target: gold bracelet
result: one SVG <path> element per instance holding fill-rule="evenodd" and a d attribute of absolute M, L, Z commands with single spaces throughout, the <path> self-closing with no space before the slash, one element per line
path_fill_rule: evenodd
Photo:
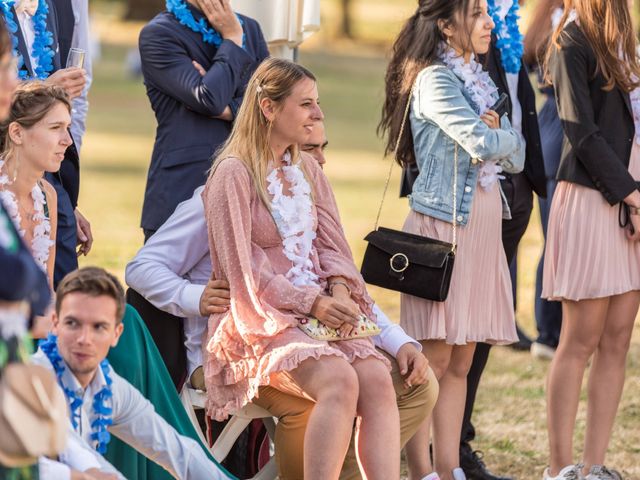
<path fill-rule="evenodd" d="M 347 283 L 345 282 L 339 281 L 335 281 L 337 282 L 331 282 L 329 285 L 329 292 L 332 297 L 333 295 L 333 289 L 336 285 L 340 285 L 344 286 L 347 290 L 349 295 L 351 295 L 351 290 Z"/>

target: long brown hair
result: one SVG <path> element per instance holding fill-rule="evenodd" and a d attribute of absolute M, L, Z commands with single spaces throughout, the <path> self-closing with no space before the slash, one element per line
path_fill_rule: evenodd
<path fill-rule="evenodd" d="M 260 101 L 264 98 L 270 98 L 276 105 L 280 105 L 290 96 L 295 85 L 300 81 L 306 78 L 316 81 L 315 76 L 308 70 L 300 65 L 283 59 L 269 58 L 260 64 L 249 81 L 230 136 L 217 153 L 209 175 L 213 175 L 220 162 L 231 156 L 239 158 L 246 166 L 251 176 L 260 199 L 269 207 L 270 203 L 266 187 L 266 180 L 268 165 L 273 159 L 273 153 L 270 146 L 270 136 L 271 124 L 264 115 L 260 107 Z M 298 145 L 293 145 L 291 153 L 293 159 L 299 159 L 299 150 Z M 306 176 L 303 163 L 301 166 Z"/>
<path fill-rule="evenodd" d="M 382 110 L 382 117 L 377 129 L 378 135 L 386 137 L 385 154 L 393 153 L 404 116 L 405 108 L 418 73 L 438 58 L 440 45 L 446 39 L 438 24 L 439 19 L 446 25 L 455 25 L 457 21 L 456 16 L 465 17 L 470 2 L 478 0 L 419 0 L 416 12 L 407 20 L 393 46 L 392 55 L 385 77 L 385 99 Z M 396 160 L 401 164 L 409 165 L 415 162 L 414 146 L 410 128 L 405 128 L 396 155 Z"/>
<path fill-rule="evenodd" d="M 564 4 L 564 0 L 538 0 L 532 13 L 531 19 L 527 26 L 527 30 L 524 40 L 524 51 L 523 58 L 525 63 L 529 66 L 534 66 L 540 64 L 544 59 L 544 55 L 548 47 L 550 38 L 553 32 L 552 15 L 558 8 L 562 8 Z"/>
<path fill-rule="evenodd" d="M 564 26 L 572 9 L 576 12 L 578 24 L 595 54 L 597 61 L 597 69 L 595 73 L 601 73 L 605 80 L 604 90 L 609 91 L 617 86 L 626 93 L 638 86 L 638 81 L 632 79 L 632 74 L 636 79 L 640 78 L 640 67 L 636 51 L 636 39 L 627 0 L 565 0 L 565 10 L 559 25 L 553 34 L 546 56 L 545 63 L 546 79 L 550 81 L 548 70 L 548 62 L 553 49 L 561 49 L 560 38 L 564 31 Z"/>

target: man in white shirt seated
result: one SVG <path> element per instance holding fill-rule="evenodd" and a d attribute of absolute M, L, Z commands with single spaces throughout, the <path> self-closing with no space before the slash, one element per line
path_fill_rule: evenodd
<path fill-rule="evenodd" d="M 156 413 L 152 405 L 129 383 L 113 371 L 106 359 L 109 349 L 117 344 L 124 327 L 122 321 L 125 306 L 124 291 L 117 279 L 104 270 L 96 267 L 87 267 L 68 274 L 58 286 L 52 333 L 32 357 L 33 362 L 53 370 L 69 404 L 71 425 L 86 448 L 94 449 L 93 453 L 104 468 L 106 463 L 100 454 L 105 453 L 111 433 L 160 465 L 178 479 L 229 479 L 210 459 L 196 441 L 180 435 L 162 418 Z M 57 480 L 72 478 L 68 467 L 48 464 L 48 477 Z M 71 464 L 75 454 L 68 451 L 66 464 Z M 112 467 L 106 471 L 116 472 Z M 65 461 L 64 455 L 59 459 Z"/>
<path fill-rule="evenodd" d="M 200 186 L 190 199 L 180 203 L 171 216 L 140 250 L 126 268 L 126 283 L 156 307 L 179 317 L 184 317 L 185 344 L 187 352 L 188 377 L 193 388 L 204 389 L 201 341 L 206 328 L 208 315 L 221 312 L 228 308 L 229 290 L 224 280 L 211 280 L 212 269 L 209 251 L 206 222 Z M 393 366 L 392 375 L 396 391 L 400 416 L 402 446 L 410 439 L 424 419 L 430 414 L 437 398 L 438 384 L 422 353 L 420 344 L 406 334 L 400 326 L 392 323 L 376 305 L 373 309 L 382 332 L 374 340 L 376 346 L 388 354 Z M 284 479 L 303 478 L 302 444 L 307 420 L 313 406 L 313 402 L 289 395 L 270 387 L 261 387 L 253 403 L 266 409 L 279 419 L 276 431 L 276 456 L 280 477 Z M 317 128 L 308 143 L 300 148 L 310 153 L 322 166 L 325 162 L 324 152 L 327 142 L 323 128 Z M 341 479 L 359 478 L 358 469 L 352 445 L 345 461 Z M 409 456 L 409 466 L 421 470 L 421 460 Z M 421 445 L 419 456 L 424 449 Z"/>

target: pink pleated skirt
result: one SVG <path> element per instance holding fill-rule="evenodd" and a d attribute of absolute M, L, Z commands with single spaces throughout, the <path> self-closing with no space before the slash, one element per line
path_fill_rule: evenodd
<path fill-rule="evenodd" d="M 401 325 L 409 335 L 419 340 L 444 340 L 447 344 L 462 345 L 472 342 L 485 342 L 493 344 L 507 344 L 517 341 L 511 281 L 501 237 L 502 225 L 502 204 L 498 184 L 488 191 L 477 185 L 468 224 L 458 228 L 458 239 L 457 252 L 448 296 L 445 302 L 435 302 L 405 294 L 401 294 Z M 412 211 L 405 222 L 404 231 L 448 242 L 452 241 L 452 224 Z"/>
<path fill-rule="evenodd" d="M 569 182 L 559 182 L 552 201 L 548 226 L 544 268 L 542 297 L 554 300 L 580 300 L 606 297 L 640 289 L 640 242 L 632 242 L 625 236 L 625 230 L 619 226 L 619 205 L 610 206 L 599 191 Z M 634 140 L 628 170 L 635 179 L 640 178 L 640 147 Z"/>

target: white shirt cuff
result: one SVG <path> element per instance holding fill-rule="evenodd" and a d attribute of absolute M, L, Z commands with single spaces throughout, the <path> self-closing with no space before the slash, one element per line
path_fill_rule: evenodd
<path fill-rule="evenodd" d="M 70 480 L 71 476 L 71 469 L 66 465 L 57 461 L 52 460 L 46 457 L 39 457 L 38 462 L 40 480 Z"/>
<path fill-rule="evenodd" d="M 201 316 L 200 309 L 200 299 L 206 287 L 206 285 L 189 284 L 184 286 L 181 296 L 180 307 L 183 310 L 186 317 Z"/>
<path fill-rule="evenodd" d="M 422 347 L 420 343 L 405 333 L 401 326 L 393 323 L 390 320 L 381 310 L 376 303 L 373 307 L 373 312 L 377 319 L 377 323 L 381 330 L 380 334 L 374 338 L 375 345 L 390 354 L 395 358 L 399 349 L 407 343 L 413 344 L 418 351 L 422 351 Z"/>

